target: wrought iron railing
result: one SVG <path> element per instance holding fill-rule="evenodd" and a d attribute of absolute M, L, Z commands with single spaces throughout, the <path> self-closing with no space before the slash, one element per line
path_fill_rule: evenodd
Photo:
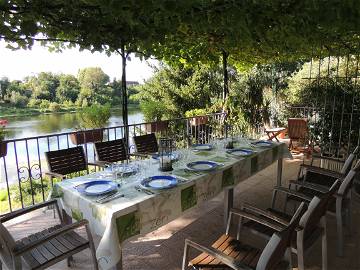
<path fill-rule="evenodd" d="M 160 136 L 170 136 L 175 140 L 178 147 L 183 147 L 193 143 L 204 143 L 208 142 L 212 139 L 221 136 L 226 136 L 226 132 L 224 122 L 224 114 L 218 113 L 201 116 L 186 118 L 181 118 L 158 122 L 142 123 L 125 126 L 115 126 L 99 129 L 87 130 L 86 133 L 90 136 L 77 136 L 79 131 L 52 134 L 40 136 L 8 140 L 4 142 L 7 144 L 7 155 L 0 159 L 0 214 L 11 212 L 19 208 L 23 208 L 40 202 L 46 200 L 48 193 L 51 189 L 53 182 L 43 175 L 47 169 L 47 165 L 44 152 L 55 150 L 64 149 L 78 145 L 83 145 L 89 163 L 96 159 L 96 155 L 91 141 L 94 137 L 98 140 L 104 141 L 117 139 L 125 137 L 125 132 L 129 131 L 129 153 L 134 151 L 132 136 L 140 135 L 151 132 L 155 132 Z"/>
<path fill-rule="evenodd" d="M 307 106 L 295 106 L 288 108 L 289 113 L 288 116 L 308 119 L 310 134 L 314 144 L 322 152 L 334 156 L 345 157 L 360 144 L 360 126 L 358 125 L 360 117 L 360 110 L 353 108 L 346 110 L 335 102 L 325 107 Z M 340 110 L 335 108 L 335 106 L 340 106 Z"/>

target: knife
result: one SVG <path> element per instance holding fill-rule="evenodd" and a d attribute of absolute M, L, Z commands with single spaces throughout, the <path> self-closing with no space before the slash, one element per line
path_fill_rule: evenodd
<path fill-rule="evenodd" d="M 101 198 L 95 201 L 98 203 L 103 203 L 107 202 L 116 198 L 124 197 L 124 194 L 118 193 L 114 193 L 116 194 L 111 194 L 107 196 Z"/>

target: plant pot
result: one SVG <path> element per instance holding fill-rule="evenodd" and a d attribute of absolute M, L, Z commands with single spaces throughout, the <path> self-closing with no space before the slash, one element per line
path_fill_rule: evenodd
<path fill-rule="evenodd" d="M 168 121 L 156 121 L 158 122 L 149 123 L 145 124 L 145 128 L 146 132 L 151 133 L 160 132 L 166 130 L 168 127 Z"/>
<path fill-rule="evenodd" d="M 282 132 L 277 136 L 281 139 L 284 139 L 285 137 L 285 131 L 284 131 Z"/>
<path fill-rule="evenodd" d="M 96 130 L 80 131 L 72 133 L 70 136 L 71 142 L 76 145 L 80 145 L 80 144 L 96 142 L 104 140 L 103 139 L 103 131 L 102 129 L 98 129 Z"/>
<path fill-rule="evenodd" d="M 198 117 L 194 117 L 190 119 L 190 124 L 193 126 L 197 126 L 206 124 L 208 120 L 208 117 L 206 116 L 202 116 Z"/>
<path fill-rule="evenodd" d="M 0 142 L 0 157 L 3 157 L 7 155 L 7 142 Z"/>

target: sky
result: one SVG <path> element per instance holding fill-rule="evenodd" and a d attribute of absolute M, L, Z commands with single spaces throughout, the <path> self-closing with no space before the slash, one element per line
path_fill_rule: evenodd
<path fill-rule="evenodd" d="M 79 69 L 87 67 L 101 67 L 104 72 L 109 76 L 111 80 L 114 78 L 121 80 L 121 59 L 120 55 L 113 55 L 109 57 L 104 53 L 92 53 L 89 51 L 84 51 L 80 52 L 77 48 L 64 50 L 62 53 L 49 52 L 48 49 L 39 45 L 34 45 L 31 50 L 18 50 L 14 51 L 7 49 L 4 41 L 0 41 L 0 78 L 5 76 L 12 80 L 22 80 L 25 76 L 35 75 L 41 72 L 46 72 L 61 73 L 77 75 Z M 131 61 L 127 63 L 127 81 L 137 81 L 141 83 L 152 76 L 153 72 L 149 64 L 153 65 L 156 64 L 156 60 L 142 61 L 131 54 Z"/>

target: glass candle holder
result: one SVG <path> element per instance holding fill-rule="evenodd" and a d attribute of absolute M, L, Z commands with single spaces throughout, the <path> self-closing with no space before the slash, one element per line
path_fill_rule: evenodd
<path fill-rule="evenodd" d="M 159 170 L 162 171 L 171 171 L 173 170 L 172 165 L 173 144 L 173 140 L 169 138 L 160 138 L 159 143 Z"/>

